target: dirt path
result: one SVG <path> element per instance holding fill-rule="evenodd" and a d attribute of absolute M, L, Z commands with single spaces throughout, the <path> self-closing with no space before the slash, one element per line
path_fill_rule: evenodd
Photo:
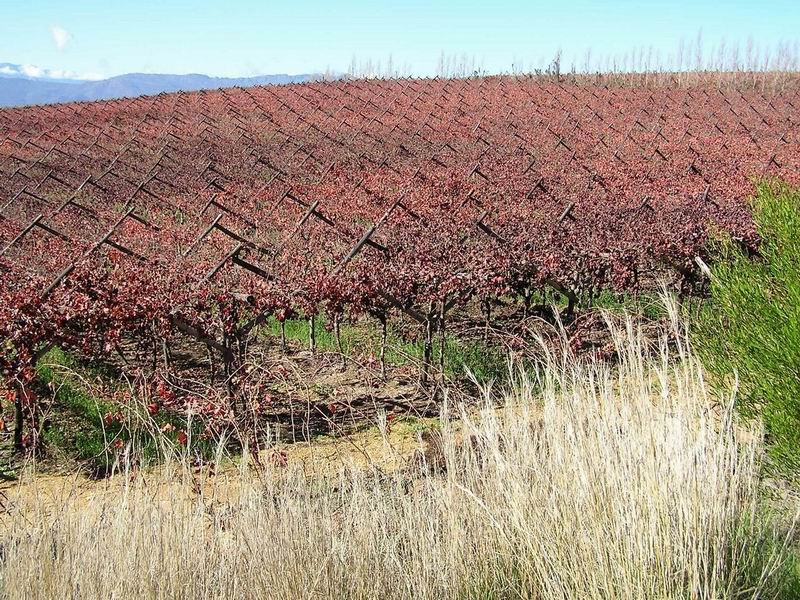
<path fill-rule="evenodd" d="M 127 483 L 133 482 L 152 487 L 153 500 L 183 495 L 188 499 L 202 492 L 212 501 L 229 501 L 238 494 L 244 469 L 259 476 L 278 476 L 286 469 L 300 470 L 307 477 L 331 477 L 344 468 L 367 469 L 374 468 L 387 474 L 409 466 L 415 457 L 426 450 L 428 434 L 435 426 L 435 419 L 402 419 L 391 423 L 383 431 L 375 426 L 346 436 L 317 438 L 313 441 L 282 444 L 260 453 L 257 467 L 249 457 L 250 467 L 245 467 L 238 461 L 229 461 L 217 467 L 207 465 L 188 470 L 176 465 L 142 470 L 132 473 L 118 473 L 101 480 L 90 479 L 85 473 L 54 474 L 38 472 L 35 463 L 28 464 L 22 471 L 19 480 L 0 482 L 0 520 L 31 511 L 53 513 L 63 506 L 77 502 L 81 505 L 123 493 Z"/>

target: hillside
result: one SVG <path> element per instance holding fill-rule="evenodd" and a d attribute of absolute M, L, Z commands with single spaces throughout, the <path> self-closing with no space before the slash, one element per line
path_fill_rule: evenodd
<path fill-rule="evenodd" d="M 37 360 L 54 345 L 122 372 L 143 368 L 170 410 L 180 411 L 200 394 L 178 383 L 189 376 L 211 398 L 201 413 L 212 422 L 244 418 L 241 395 L 251 382 L 237 375 L 266 328 L 285 338 L 287 320 L 303 318 L 312 350 L 324 322 L 341 348 L 341 325 L 360 321 L 374 340 L 362 346 L 365 362 L 386 372 L 387 340 L 393 335 L 418 344 L 419 380 L 426 386 L 451 361 L 450 340 L 489 343 L 491 330 L 524 338 L 528 319 L 554 320 L 553 303 L 568 322 L 598 295 L 656 293 L 666 281 L 686 295 L 701 294 L 705 280 L 696 259 L 709 260 L 708 240 L 722 230 L 751 252 L 758 242 L 748 205 L 755 177 L 772 176 L 800 184 L 796 92 L 575 85 L 556 80 L 500 78 L 348 81 L 168 94 L 115 101 L 0 110 L 0 266 L 3 270 L 0 332 L 9 342 L 0 356 L 9 384 L 27 390 Z M 571 343 L 576 350 L 603 347 L 586 321 L 578 321 Z M 277 385 L 271 404 L 258 405 L 267 413 L 292 411 L 291 394 Z"/>

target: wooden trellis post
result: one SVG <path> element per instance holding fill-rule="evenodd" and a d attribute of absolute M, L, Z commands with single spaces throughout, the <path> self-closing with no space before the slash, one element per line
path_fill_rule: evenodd
<path fill-rule="evenodd" d="M 386 380 L 386 350 L 388 335 L 388 320 L 386 312 L 383 311 L 379 313 L 379 320 L 381 324 L 381 340 L 379 353 L 379 357 L 381 368 L 381 375 L 382 379 Z"/>
<path fill-rule="evenodd" d="M 442 382 L 444 384 L 445 374 L 445 363 L 446 341 L 445 312 L 446 314 L 446 302 L 442 300 L 438 317 L 439 333 L 439 366 Z"/>
<path fill-rule="evenodd" d="M 424 326 L 423 354 L 420 375 L 420 384 L 426 387 L 429 377 L 429 372 L 432 360 L 433 337 L 434 331 L 434 323 L 435 315 L 433 311 L 433 304 L 432 300 L 429 304 Z"/>

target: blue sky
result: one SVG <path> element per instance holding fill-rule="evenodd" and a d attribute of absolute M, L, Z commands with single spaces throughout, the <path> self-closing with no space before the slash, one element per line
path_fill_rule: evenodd
<path fill-rule="evenodd" d="M 634 48 L 652 47 L 666 59 L 668 52 L 674 55 L 681 39 L 695 41 L 700 30 L 706 47 L 722 41 L 745 43 L 749 35 L 761 46 L 800 39 L 800 0 L 612 0 L 604 2 L 581 0 L 553 2 L 508 0 L 459 2 L 412 0 L 407 2 L 290 0 L 274 1 L 146 0 L 0 0 L 3 5 L 0 22 L 0 62 L 27 64 L 74 73 L 107 76 L 128 72 L 200 72 L 213 75 L 240 76 L 270 73 L 299 73 L 347 70 L 354 56 L 359 64 L 369 59 L 385 63 L 391 54 L 394 65 L 417 75 L 435 74 L 440 54 L 466 55 L 488 72 L 509 71 L 514 63 L 528 67 L 544 63 L 561 47 L 566 67 L 574 60 L 580 68 L 590 47 L 594 57 L 620 55 Z"/>

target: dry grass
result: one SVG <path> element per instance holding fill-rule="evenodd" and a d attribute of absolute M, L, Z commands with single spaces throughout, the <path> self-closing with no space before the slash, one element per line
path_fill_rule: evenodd
<path fill-rule="evenodd" d="M 4 520 L 0 588 L 7 598 L 542 598 L 776 598 L 787 566 L 786 539 L 764 517 L 759 489 L 760 433 L 732 423 L 732 397 L 711 397 L 679 326 L 676 344 L 648 343 L 631 322 L 613 331 L 622 357 L 616 368 L 546 355 L 538 373 L 517 373 L 501 410 L 493 407 L 496 394 L 486 389 L 484 408 L 471 412 L 454 406 L 441 428 L 443 469 L 422 469 L 413 462 L 393 471 L 342 466 L 336 473 L 311 477 L 293 463 L 257 474 L 242 465 L 233 487 L 226 482 L 231 473 L 205 485 L 166 483 L 140 477 L 90 499 L 70 497 L 55 508 L 23 501 Z"/>

